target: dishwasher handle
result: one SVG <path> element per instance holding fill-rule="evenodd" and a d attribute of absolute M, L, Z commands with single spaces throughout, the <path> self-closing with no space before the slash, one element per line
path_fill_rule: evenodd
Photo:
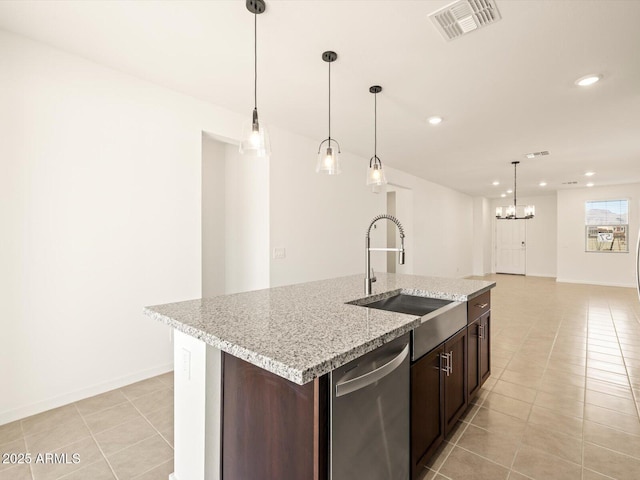
<path fill-rule="evenodd" d="M 406 344 L 402 351 L 395 357 L 387 363 L 365 374 L 343 382 L 336 383 L 335 388 L 336 398 L 354 392 L 380 380 L 395 370 L 407 358 L 409 351 L 409 344 Z"/>

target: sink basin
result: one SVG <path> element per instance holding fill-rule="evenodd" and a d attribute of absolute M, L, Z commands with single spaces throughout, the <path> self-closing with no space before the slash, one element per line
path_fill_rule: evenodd
<path fill-rule="evenodd" d="M 448 300 L 423 297 L 399 293 L 393 296 L 369 303 L 361 306 L 372 308 L 419 316 L 423 316 L 453 302 Z"/>

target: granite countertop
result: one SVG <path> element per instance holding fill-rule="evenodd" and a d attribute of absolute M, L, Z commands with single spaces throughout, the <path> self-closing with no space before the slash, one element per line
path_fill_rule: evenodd
<path fill-rule="evenodd" d="M 367 308 L 345 303 L 364 298 L 364 275 L 356 275 L 327 280 L 148 307 L 144 308 L 144 314 L 217 348 L 298 384 L 304 384 L 410 331 L 420 325 L 424 319 L 411 315 Z M 365 299 L 367 303 L 400 292 L 429 297 L 464 302 L 494 287 L 496 282 L 378 273 L 378 280 L 373 285 L 373 294 Z"/>

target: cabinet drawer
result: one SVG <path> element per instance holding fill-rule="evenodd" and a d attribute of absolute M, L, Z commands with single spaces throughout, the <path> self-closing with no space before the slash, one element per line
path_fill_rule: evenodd
<path fill-rule="evenodd" d="M 489 311 L 491 307 L 490 298 L 490 291 L 488 291 L 476 297 L 469 300 L 467 304 L 468 311 L 467 314 L 467 319 L 469 324 L 473 322 L 477 318 Z"/>

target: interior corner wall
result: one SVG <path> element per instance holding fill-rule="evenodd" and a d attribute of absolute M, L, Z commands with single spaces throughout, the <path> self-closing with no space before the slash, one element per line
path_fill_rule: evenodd
<path fill-rule="evenodd" d="M 562 190 L 558 192 L 558 273 L 557 280 L 561 282 L 582 283 L 599 285 L 635 287 L 635 247 L 637 242 L 640 217 L 640 183 L 622 185 Z M 615 199 L 629 199 L 629 253 L 585 252 L 585 202 L 593 200 L 612 200 Z"/>

